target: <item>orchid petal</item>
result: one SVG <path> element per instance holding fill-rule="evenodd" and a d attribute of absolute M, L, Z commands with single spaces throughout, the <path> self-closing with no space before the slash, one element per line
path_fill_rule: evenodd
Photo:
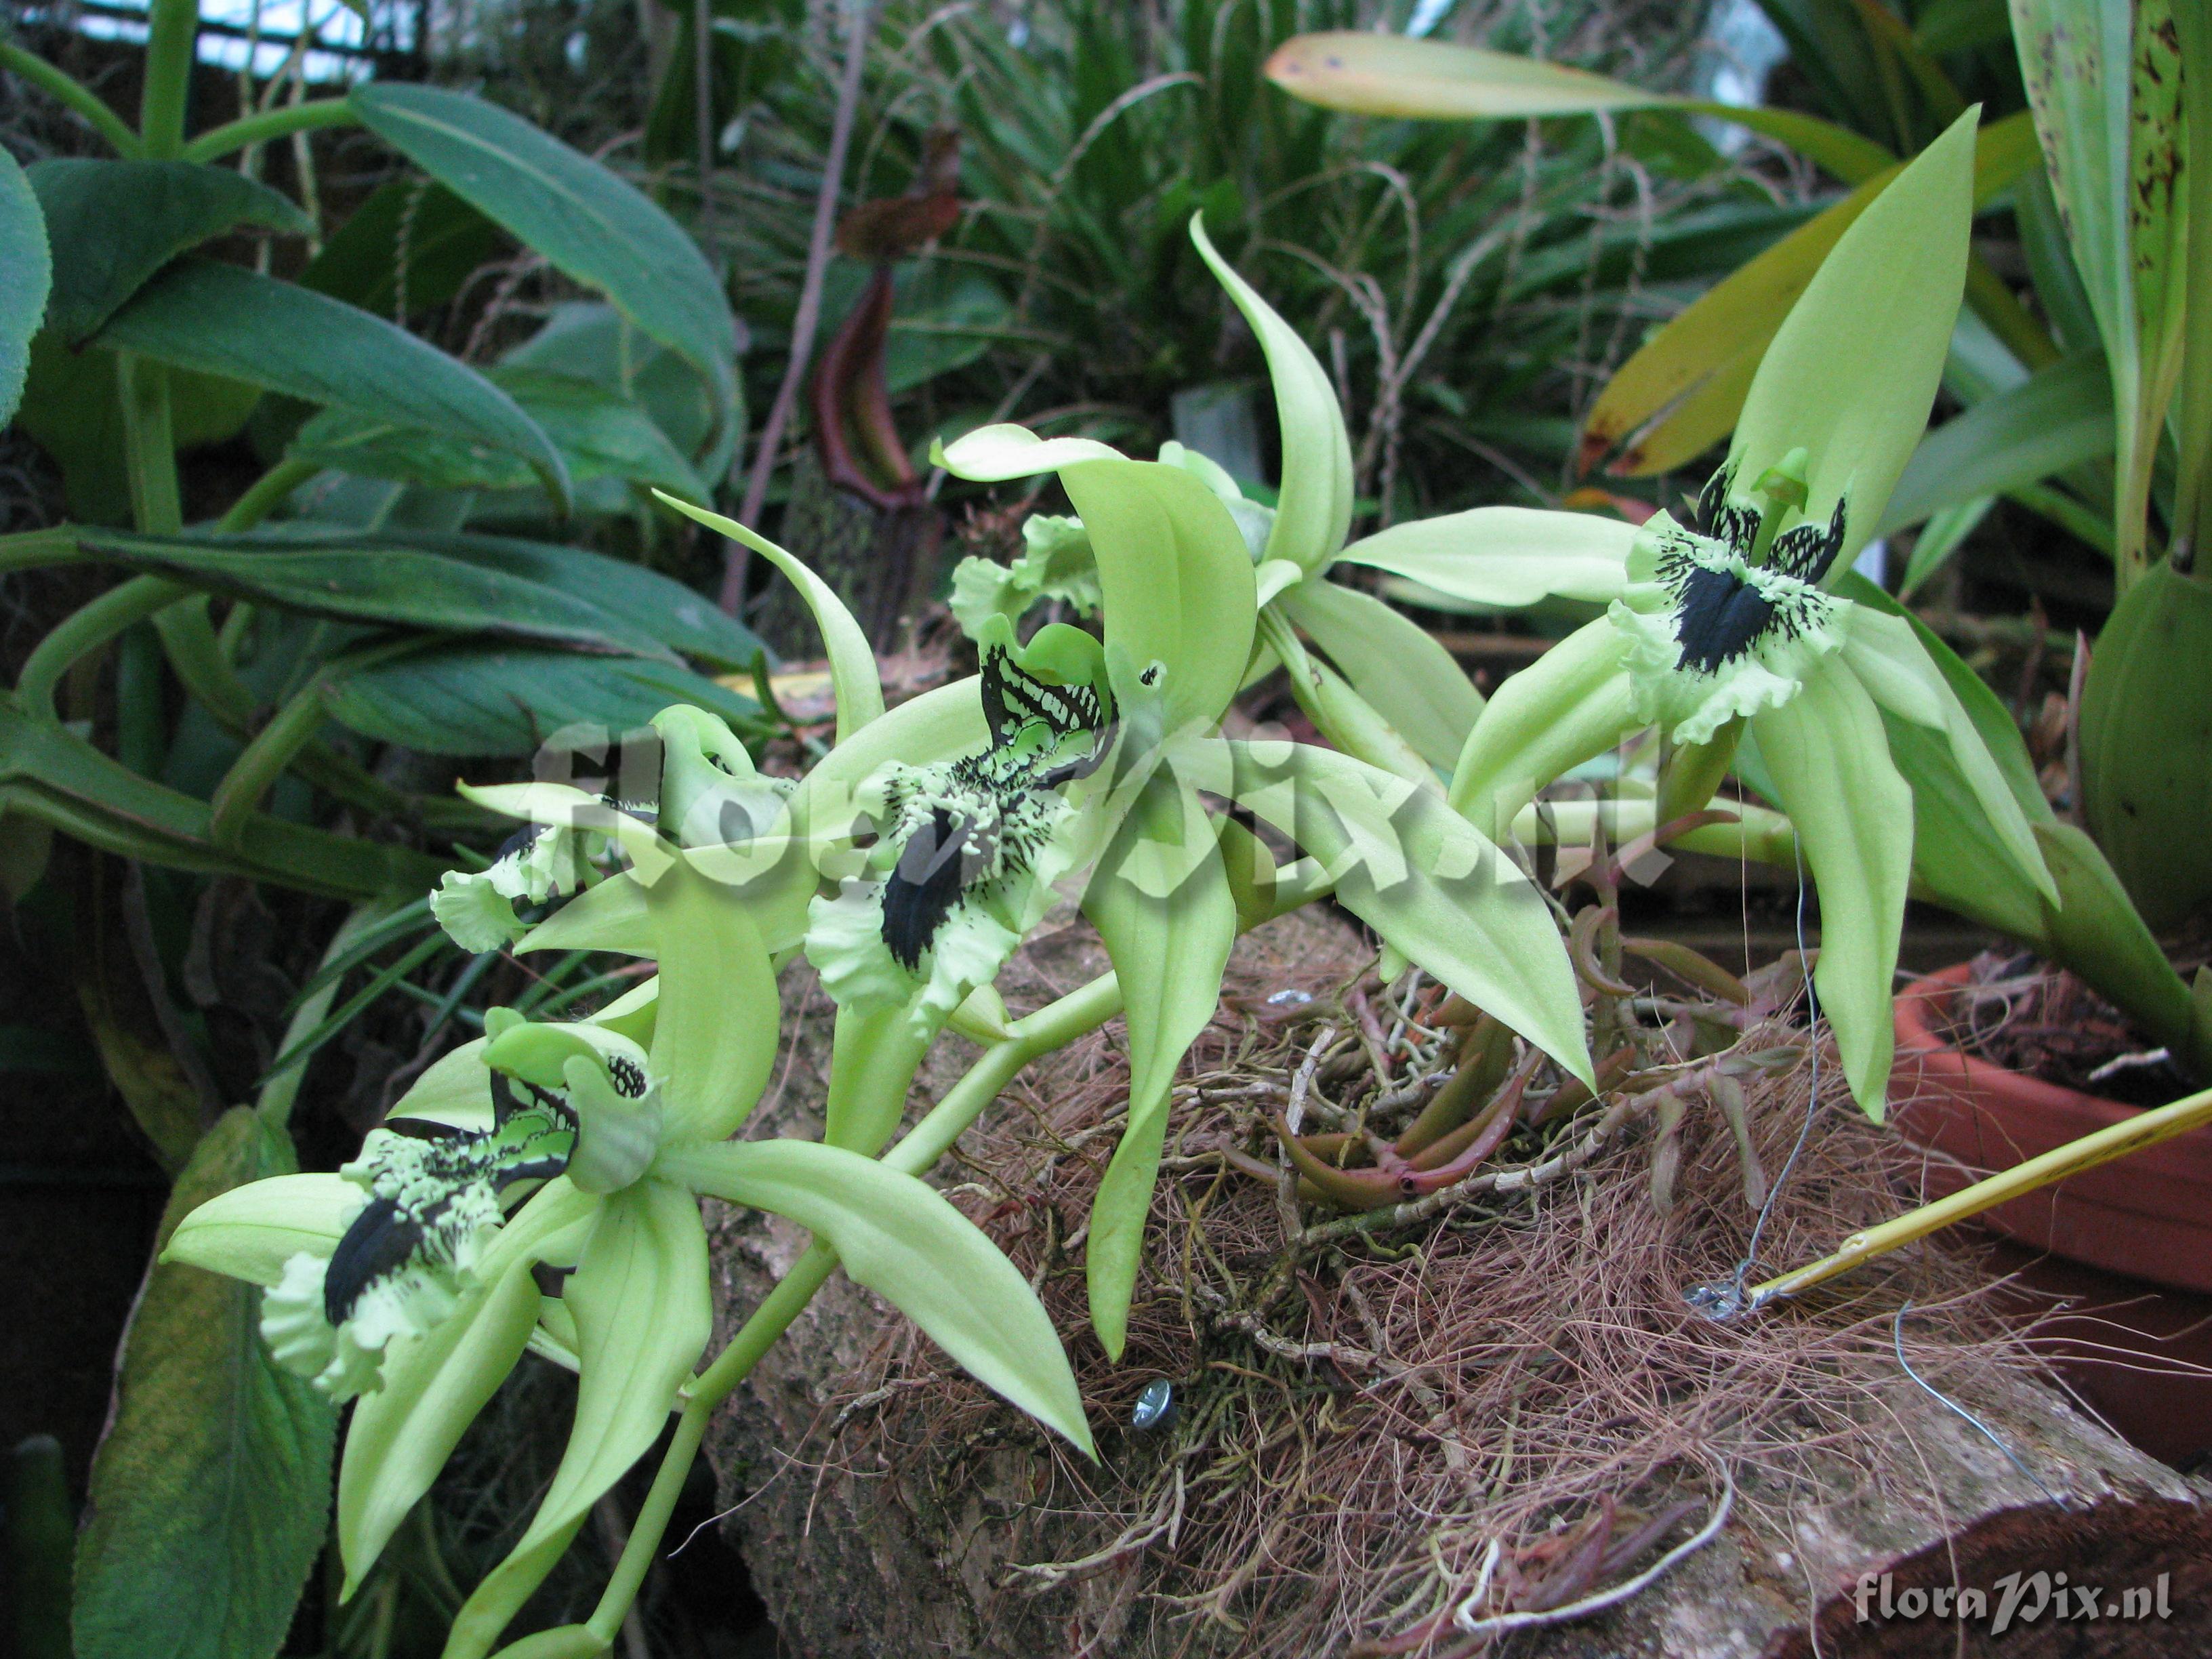
<path fill-rule="evenodd" d="M 1198 477 L 1181 468 L 1117 459 L 1085 461 L 1063 469 L 1061 482 L 1091 533 L 1104 596 L 1105 635 L 1109 651 L 1118 647 L 1139 672 L 1157 665 L 1164 671 L 1163 702 L 1169 732 L 1188 723 L 1209 727 L 1231 704 L 1249 655 L 1257 617 L 1254 567 L 1228 511 Z M 1136 688 L 1116 684 L 1116 699 L 1127 705 Z"/>
<path fill-rule="evenodd" d="M 1746 495 L 1759 477 L 1800 447 L 1808 453 L 1803 521 L 1824 526 L 1838 501 L 1847 501 L 1844 541 L 1831 568 L 1844 570 L 1874 532 L 1895 484 L 1926 428 L 1963 294 L 1972 207 L 1977 106 L 1917 155 L 1844 231 L 1778 328 L 1747 392 L 1729 457 L 1734 492 Z"/>
<path fill-rule="evenodd" d="M 1515 1030 L 1587 1083 L 1592 1076 L 1572 967 L 1540 891 L 1497 847 L 1449 808 L 1439 794 L 1341 755 L 1310 745 L 1235 742 L 1229 744 L 1237 763 L 1236 799 L 1286 834 L 1334 878 L 1336 898 L 1413 963 Z"/>
<path fill-rule="evenodd" d="M 1498 505 L 1404 523 L 1355 543 L 1339 556 L 1340 561 L 1382 569 L 1455 599 L 1501 607 L 1525 607 L 1549 596 L 1602 603 L 1617 597 L 1626 584 L 1626 563 L 1636 536 L 1636 526 L 1593 514 Z"/>
<path fill-rule="evenodd" d="M 974 482 L 993 483 L 1033 476 L 1091 460 L 1123 459 L 1120 452 L 1096 441 L 1077 437 L 1042 438 L 1017 423 L 999 423 L 976 428 L 950 444 L 933 445 L 932 461 L 957 477 Z"/>
<path fill-rule="evenodd" d="M 1190 239 L 1259 339 L 1268 368 L 1280 433 L 1281 474 L 1277 514 L 1264 550 L 1268 559 L 1285 559 L 1309 574 L 1321 569 L 1344 544 L 1352 515 L 1354 495 L 1352 456 L 1340 407 L 1329 377 L 1304 341 L 1215 250 L 1204 228 L 1202 215 L 1194 214 L 1189 227 Z"/>
<path fill-rule="evenodd" d="M 762 555 L 799 588 L 823 635 L 834 689 L 837 738 L 841 742 L 884 713 L 884 702 L 872 648 L 865 633 L 833 589 L 802 562 L 757 532 L 726 517 L 684 501 L 656 489 L 653 494 L 686 516 Z"/>
<path fill-rule="evenodd" d="M 480 1264 L 480 1279 L 448 1317 L 425 1334 L 394 1339 L 384 1359 L 381 1387 L 359 1398 L 350 1423 L 338 1483 L 337 1529 L 349 1599 L 395 1530 L 435 1480 L 461 1436 L 519 1359 L 537 1318 L 540 1297 L 531 1268 L 538 1261 L 568 1261 L 584 1245 L 598 1213 L 599 1201 L 558 1179 L 544 1188 L 499 1231 Z"/>
<path fill-rule="evenodd" d="M 1353 688 L 1431 766 L 1447 772 L 1452 769 L 1483 707 L 1483 699 L 1448 650 L 1429 631 L 1372 595 L 1316 578 L 1287 592 L 1281 608 L 1333 659 Z"/>
<path fill-rule="evenodd" d="M 712 1331 L 711 1281 L 704 1231 L 692 1193 L 663 1181 L 649 1179 L 603 1200 L 602 1214 L 562 1294 L 576 1323 L 581 1365 L 572 1432 L 562 1462 L 529 1527 L 511 1553 L 477 1587 L 454 1619 L 444 1659 L 481 1659 L 571 1542 L 594 1504 L 657 1439 Z"/>
<path fill-rule="evenodd" d="M 1085 895 L 1084 911 L 1097 929 L 1121 988 L 1131 1071 L 1127 1127 L 1091 1207 L 1086 1265 L 1091 1322 L 1110 1358 L 1120 1358 L 1164 1139 L 1173 1075 L 1218 1007 L 1222 976 L 1238 929 L 1237 908 L 1212 824 L 1195 798 L 1170 775 L 1154 776 L 1121 825 Z"/>
<path fill-rule="evenodd" d="M 1869 1116 L 1881 1120 L 1894 1042 L 1891 993 L 1911 863 L 1912 794 L 1891 760 L 1881 714 L 1848 665 L 1827 658 L 1808 673 L 1796 698 L 1752 717 L 1748 733 L 1798 836 L 1820 900 L 1820 953 L 1814 981 L 1822 1012 L 1833 1030 L 1850 1089 Z"/>
<path fill-rule="evenodd" d="M 848 1149 L 782 1139 L 673 1150 L 663 1154 L 660 1174 L 723 1200 L 788 1217 L 835 1249 L 848 1276 L 896 1306 L 971 1375 L 1088 1454 L 1095 1455 L 1075 1381 L 1050 1321 L 1022 1275 L 982 1231 L 926 1183 Z"/>
<path fill-rule="evenodd" d="M 194 1208 L 179 1223 L 160 1258 L 162 1262 L 182 1262 L 268 1287 L 283 1279 L 286 1263 L 302 1252 L 327 1257 L 366 1199 L 362 1187 L 336 1174 L 297 1174 L 267 1177 L 222 1193 Z"/>
<path fill-rule="evenodd" d="M 738 894 L 680 865 L 647 890 L 661 986 L 652 1052 L 652 1070 L 666 1096 L 665 1137 L 720 1139 L 735 1130 L 757 1101 L 769 1075 L 779 1040 L 781 1006 L 773 967 L 750 908 Z"/>
<path fill-rule="evenodd" d="M 1899 717 L 1945 732 L 1952 757 L 1986 819 L 2019 869 L 2054 904 L 2059 896 L 2028 818 L 1972 719 L 1908 621 L 1859 605 L 1852 609 L 1842 659 L 1879 706 Z"/>
<path fill-rule="evenodd" d="M 1549 648 L 1533 664 L 1508 678 L 1488 702 L 1458 757 L 1449 790 L 1450 805 L 1486 833 L 1500 836 L 1540 790 L 1575 767 L 1606 751 L 1642 725 L 1632 709 L 1632 684 L 1623 668 L 1629 641 L 1609 620 L 1601 617 Z"/>
<path fill-rule="evenodd" d="M 826 1144 L 875 1158 L 899 1124 L 915 1072 L 934 1039 L 935 1032 L 918 1028 L 907 1005 L 903 1004 L 863 1012 L 851 1006 L 841 1006 L 836 1015 L 823 1139 Z M 983 992 L 981 988 L 968 999 L 971 1003 Z"/>

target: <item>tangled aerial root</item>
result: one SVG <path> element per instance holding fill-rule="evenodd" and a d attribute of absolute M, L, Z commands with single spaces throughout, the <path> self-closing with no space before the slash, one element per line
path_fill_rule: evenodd
<path fill-rule="evenodd" d="M 962 1152 L 967 1180 L 953 1194 L 1031 1278 L 1068 1345 L 1101 1441 L 1102 1463 L 1039 1449 L 1034 1504 L 983 1523 L 1022 1528 L 1000 1594 L 1036 1596 L 1111 1575 L 1121 1629 L 1140 1619 L 1152 1652 L 1443 1654 L 1483 1651 L 1498 1620 L 1600 1598 L 1709 1528 L 1726 1493 L 1739 1520 L 1775 1529 L 1777 1493 L 1897 1471 L 1873 1467 L 1885 1396 L 1899 1379 L 1892 1318 L 1911 1299 L 1903 1347 L 1923 1377 L 1969 1398 L 1996 1367 L 2032 1364 L 1980 1304 L 1972 1268 L 1927 1249 L 1873 1263 L 1829 1302 L 1719 1324 L 1690 1310 L 1685 1292 L 1735 1273 L 1754 1222 L 1737 1140 L 1717 1111 L 1692 1109 L 1663 1130 L 1672 1202 L 1655 1204 L 1654 1136 L 1632 1120 L 1593 1138 L 1604 1103 L 1508 1142 L 1481 1180 L 1413 1206 L 1339 1218 L 1252 1172 L 1281 1157 L 1267 1122 L 1303 1093 L 1310 1123 L 1389 1101 L 1424 1060 L 1423 1034 L 1397 1020 L 1350 936 L 1317 921 L 1239 950 L 1223 1017 L 1201 1042 L 1177 1101 L 1121 1364 L 1109 1364 L 1088 1329 L 1079 1231 L 1118 1134 L 1127 1074 L 1117 1046 L 1102 1034 L 1044 1062 Z M 978 1447 L 1025 1440 L 997 1401 L 900 1324 L 830 1412 L 809 1462 L 872 1465 L 952 1511 Z M 1760 1241 L 1765 1268 L 1809 1259 L 1906 1205 L 1911 1153 L 1852 1106 L 1830 1058 L 1808 1139 Z M 1766 1172 L 1782 1170 L 1808 1110 L 1807 1066 L 1747 1081 L 1747 1134 Z M 1176 1391 L 1173 1417 L 1149 1431 L 1126 1426 L 1142 1392 L 1165 1378 Z M 1803 1042 L 1778 1021 L 1747 1034 L 1747 1047 Z"/>

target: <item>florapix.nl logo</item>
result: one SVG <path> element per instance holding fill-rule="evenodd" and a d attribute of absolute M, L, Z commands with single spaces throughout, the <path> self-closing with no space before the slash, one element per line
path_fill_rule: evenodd
<path fill-rule="evenodd" d="M 1896 1587 L 1890 1573 L 1861 1575 L 1852 1592 L 1858 1623 L 1940 1620 L 1981 1628 L 1993 1639 L 2016 1627 L 2033 1626 L 2042 1622 L 2159 1623 L 2172 1617 L 2169 1573 L 2162 1572 L 2148 1583 L 2123 1587 L 2075 1583 L 2065 1571 L 2039 1570 L 2032 1572 L 2010 1571 L 1984 1587 L 1948 1585 Z"/>

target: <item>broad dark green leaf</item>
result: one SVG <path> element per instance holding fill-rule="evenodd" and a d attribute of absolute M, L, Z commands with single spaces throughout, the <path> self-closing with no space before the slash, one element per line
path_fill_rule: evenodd
<path fill-rule="evenodd" d="M 730 672 L 748 672 L 765 649 L 758 637 L 702 595 L 669 577 L 629 562 L 557 544 L 495 536 L 426 532 L 385 533 L 393 545 L 416 548 L 495 570 L 582 599 L 689 658 Z"/>
<path fill-rule="evenodd" d="M 501 245 L 501 230 L 478 210 L 434 180 L 411 177 L 392 179 L 377 189 L 329 239 L 297 278 L 301 285 L 369 311 L 400 320 L 447 302 Z"/>
<path fill-rule="evenodd" d="M 1935 0 L 1922 11 L 1912 33 L 1923 51 L 1936 56 L 1971 50 L 2007 40 L 2012 27 L 2006 0 Z"/>
<path fill-rule="evenodd" d="M 131 510 L 114 354 L 96 349 L 72 350 L 44 328 L 31 341 L 28 374 L 18 416 L 19 425 L 61 466 L 70 517 L 78 523 L 125 523 Z M 231 380 L 173 368 L 168 372 L 173 434 L 179 452 L 228 441 L 244 428 L 261 395 L 258 388 Z"/>
<path fill-rule="evenodd" d="M 286 529 L 235 535 L 188 532 L 166 537 L 86 530 L 78 541 L 86 553 L 286 611 L 346 621 L 412 628 L 436 633 L 475 634 L 543 641 L 605 653 L 674 658 L 651 629 L 617 615 L 587 597 L 507 573 L 491 564 L 447 556 L 400 537 L 367 532 Z"/>
<path fill-rule="evenodd" d="M 644 195 L 611 171 L 520 118 L 478 98 L 428 86 L 373 82 L 355 90 L 350 100 L 366 125 L 572 278 L 602 291 L 636 326 L 690 362 L 714 389 L 720 427 L 729 423 L 736 407 L 737 329 L 719 281 L 693 240 Z"/>
<path fill-rule="evenodd" d="M 277 1369 L 258 1332 L 259 1291 L 253 1285 L 180 1264 L 153 1267 L 125 1343 L 114 1421 L 94 1462 L 88 1520 L 78 1546 L 73 1624 L 78 1659 L 261 1659 L 278 1650 L 325 1533 L 336 1411 L 305 1382 Z M 242 1107 L 228 1114 L 204 1139 L 179 1182 L 162 1220 L 161 1243 L 197 1204 L 249 1181 L 293 1171 L 294 1154 L 283 1133 Z"/>
<path fill-rule="evenodd" d="M 11 156 L 0 153 L 0 426 L 12 417 L 25 388 L 29 343 L 47 302 L 51 270 L 47 228 L 31 185 Z"/>
<path fill-rule="evenodd" d="M 509 393 L 560 450 L 575 485 L 608 477 L 643 488 L 659 487 L 694 499 L 708 495 L 711 490 L 646 412 L 618 394 L 591 381 L 533 368 L 507 367 L 491 370 L 488 378 Z M 404 427 L 349 410 L 330 409 L 311 419 L 294 441 L 290 454 L 349 474 L 447 489 L 518 489 L 531 487 L 532 470 L 518 457 L 415 427 Z"/>
<path fill-rule="evenodd" d="M 58 254 L 47 325 L 73 348 L 90 338 L 153 276 L 180 254 L 215 237 L 245 227 L 300 236 L 313 235 L 314 224 L 302 210 L 279 192 L 233 169 L 183 161 L 68 158 L 36 161 L 27 170 Z"/>
<path fill-rule="evenodd" d="M 371 738 L 444 756 L 527 755 L 562 726 L 582 722 L 619 732 L 638 728 L 672 703 L 690 703 L 720 716 L 741 733 L 763 730 L 760 708 L 750 700 L 688 670 L 636 658 L 588 657 L 555 652 L 455 645 L 410 654 L 337 678 L 327 697 L 332 717 Z"/>
<path fill-rule="evenodd" d="M 559 501 L 566 502 L 568 485 L 564 464 L 550 441 L 509 396 L 471 368 L 382 319 L 305 289 L 227 265 L 186 260 L 158 277 L 110 319 L 97 341 L 182 368 L 228 377 L 317 404 L 332 404 L 520 457 Z"/>
<path fill-rule="evenodd" d="M 726 471 L 744 421 L 744 408 L 717 434 L 720 409 L 712 387 L 687 361 L 640 331 L 611 306 L 595 301 L 570 301 L 556 307 L 541 331 L 504 356 L 506 366 L 550 372 L 590 381 L 621 393 L 644 410 L 683 456 L 696 458 L 696 470 L 706 478 L 718 477 Z"/>
<path fill-rule="evenodd" d="M 1887 534 L 1919 522 L 1942 507 L 2017 488 L 2112 453 L 2114 436 L 2110 378 L 2101 352 L 2088 352 L 2069 358 L 2038 372 L 2019 385 L 1986 398 L 1923 437 L 1895 486 L 1876 534 Z"/>

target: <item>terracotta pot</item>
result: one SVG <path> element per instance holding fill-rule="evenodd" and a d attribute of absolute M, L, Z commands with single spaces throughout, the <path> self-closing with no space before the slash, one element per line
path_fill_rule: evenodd
<path fill-rule="evenodd" d="M 1996 1234 L 1991 1267 L 2019 1276 L 2024 1288 L 2008 1297 L 2011 1308 L 2036 1322 L 2037 1345 L 2134 1443 L 2171 1462 L 2187 1462 L 2212 1450 L 2212 1126 L 2088 1170 L 1984 1213 L 1979 1221 Z M 1960 1051 L 1941 1035 L 1950 998 L 1970 975 L 1963 963 L 1915 982 L 1895 1000 L 1897 1057 L 1892 1081 L 1893 1121 L 1909 1139 L 1938 1154 L 1923 1165 L 1923 1190 L 1932 1199 L 2136 1115 L 2136 1108 L 2014 1073 Z"/>

